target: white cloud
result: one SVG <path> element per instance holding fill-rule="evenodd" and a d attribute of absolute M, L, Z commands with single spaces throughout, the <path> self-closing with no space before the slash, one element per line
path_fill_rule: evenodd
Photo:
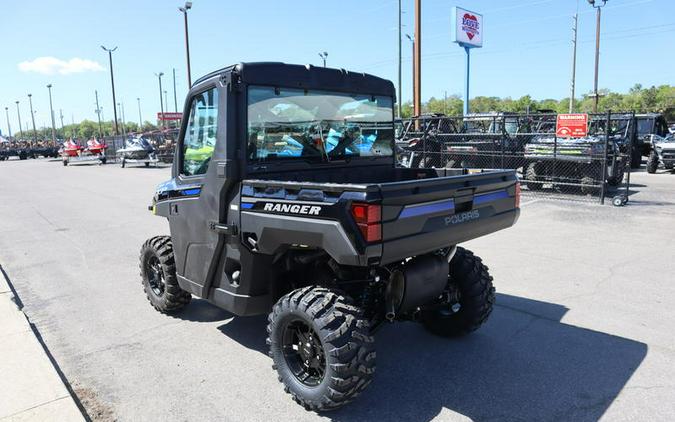
<path fill-rule="evenodd" d="M 31 61 L 25 61 L 18 64 L 19 70 L 23 72 L 34 72 L 49 75 L 58 73 L 64 75 L 94 71 L 104 71 L 103 66 L 97 62 L 91 60 L 78 58 L 73 58 L 69 60 L 61 60 L 54 57 L 39 57 Z"/>

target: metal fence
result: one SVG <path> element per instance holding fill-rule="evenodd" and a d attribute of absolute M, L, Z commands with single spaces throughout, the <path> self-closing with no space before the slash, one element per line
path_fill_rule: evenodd
<path fill-rule="evenodd" d="M 397 148 L 400 165 L 408 167 L 420 167 L 486 169 L 515 169 L 521 179 L 524 194 L 581 199 L 598 199 L 603 203 L 606 196 L 620 193 L 617 188 L 622 187 L 628 192 L 630 157 L 635 141 L 635 113 L 607 113 L 589 114 L 588 136 L 581 138 L 567 138 L 557 137 L 555 131 L 557 114 L 553 113 L 490 113 L 461 116 L 428 115 L 402 121 L 397 129 Z"/>

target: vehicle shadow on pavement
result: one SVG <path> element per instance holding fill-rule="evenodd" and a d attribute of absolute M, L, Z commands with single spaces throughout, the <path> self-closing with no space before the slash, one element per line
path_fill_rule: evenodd
<path fill-rule="evenodd" d="M 488 323 L 472 335 L 457 339 L 447 339 L 433 336 L 416 323 L 386 325 L 376 333 L 377 369 L 374 381 L 358 399 L 339 410 L 322 414 L 335 421 L 344 422 L 371 420 L 404 421 L 430 421 L 448 409 L 475 420 L 557 420 L 596 421 L 603 415 L 647 354 L 647 344 L 559 322 L 569 309 L 560 305 L 498 293 L 496 307 Z M 266 316 L 246 318 L 233 317 L 218 327 L 221 332 L 249 349 L 268 354 L 265 339 Z"/>
<path fill-rule="evenodd" d="M 446 339 L 433 336 L 416 324 L 411 323 L 385 327 L 376 335 L 377 371 L 375 380 L 357 400 L 336 412 L 324 415 L 335 421 L 382 420 L 429 421 L 448 409 L 478 421 L 485 420 L 598 420 L 608 408 L 647 354 L 647 344 L 559 322 L 568 309 L 563 306 L 498 293 L 496 307 L 488 323 L 474 334 L 460 339 Z"/>
<path fill-rule="evenodd" d="M 178 313 L 172 315 L 183 320 L 195 322 L 212 322 L 234 318 L 232 314 L 211 304 L 206 300 L 193 297 L 189 305 L 183 309 Z"/>

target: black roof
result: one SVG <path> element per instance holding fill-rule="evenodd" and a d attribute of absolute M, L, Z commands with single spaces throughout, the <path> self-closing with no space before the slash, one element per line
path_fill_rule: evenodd
<path fill-rule="evenodd" d="M 366 93 L 374 95 L 395 96 L 395 89 L 393 83 L 388 80 L 364 73 L 354 72 L 341 69 L 318 67 L 311 65 L 300 65 L 277 62 L 254 62 L 250 63 L 241 63 L 223 68 L 208 74 L 198 79 L 193 85 L 197 85 L 210 79 L 235 71 L 240 75 L 242 81 L 246 83 L 291 88 L 330 90 L 343 92 Z"/>

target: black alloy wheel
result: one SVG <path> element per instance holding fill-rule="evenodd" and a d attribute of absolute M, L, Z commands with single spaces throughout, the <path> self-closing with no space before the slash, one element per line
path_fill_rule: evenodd
<path fill-rule="evenodd" d="M 152 291 L 156 296 L 161 297 L 164 293 L 166 286 L 164 275 L 161 265 L 158 258 L 156 256 L 152 256 L 149 260 L 147 266 L 146 273 L 150 287 Z"/>
<path fill-rule="evenodd" d="M 313 387 L 318 385 L 323 381 L 326 371 L 326 359 L 323 347 L 317 333 L 306 323 L 302 320 L 296 319 L 286 323 L 283 329 L 282 340 L 282 349 L 285 360 L 289 368 L 298 381 L 309 387 Z"/>

